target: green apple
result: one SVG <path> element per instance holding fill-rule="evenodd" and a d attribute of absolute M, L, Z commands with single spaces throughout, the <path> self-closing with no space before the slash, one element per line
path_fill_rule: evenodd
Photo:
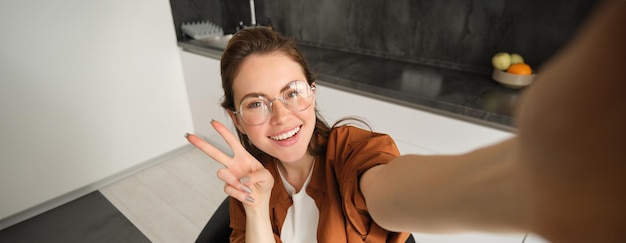
<path fill-rule="evenodd" d="M 507 69 L 511 64 L 511 56 L 509 53 L 505 52 L 500 52 L 496 54 L 495 54 L 492 59 L 492 64 L 495 69 L 501 70 L 503 71 Z"/>
<path fill-rule="evenodd" d="M 516 53 L 512 53 L 511 56 L 511 64 L 522 63 L 524 63 L 524 60 L 522 56 Z"/>

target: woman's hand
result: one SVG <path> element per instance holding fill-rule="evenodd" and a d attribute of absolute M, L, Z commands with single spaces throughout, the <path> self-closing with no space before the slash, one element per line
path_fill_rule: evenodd
<path fill-rule="evenodd" d="M 253 206 L 257 206 L 262 204 L 269 205 L 270 194 L 274 183 L 274 179 L 267 169 L 265 169 L 261 163 L 249 153 L 243 147 L 239 141 L 224 125 L 217 121 L 213 120 L 211 124 L 227 143 L 232 150 L 234 155 L 232 158 L 194 134 L 187 134 L 186 137 L 189 142 L 209 156 L 226 167 L 219 170 L 217 174 L 218 178 L 226 183 L 224 190 L 227 194 L 241 201 L 244 205 Z"/>

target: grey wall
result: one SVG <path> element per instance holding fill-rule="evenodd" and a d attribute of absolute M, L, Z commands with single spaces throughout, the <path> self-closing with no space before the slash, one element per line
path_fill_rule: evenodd
<path fill-rule="evenodd" d="M 535 67 L 539 66 L 557 51 L 574 33 L 596 2 L 592 0 L 555 0 L 551 1 L 529 0 L 524 1 L 510 0 L 495 1 L 473 0 L 426 1 L 412 0 L 361 0 L 256 0 L 257 23 L 264 24 L 269 17 L 275 30 L 311 45 L 340 50 L 483 73 L 491 71 L 490 57 L 498 51 L 516 52 L 522 54 L 528 63 Z M 232 33 L 240 20 L 250 24 L 249 0 L 171 0 L 175 25 L 178 29 L 180 22 L 205 19 L 222 25 L 227 33 Z"/>

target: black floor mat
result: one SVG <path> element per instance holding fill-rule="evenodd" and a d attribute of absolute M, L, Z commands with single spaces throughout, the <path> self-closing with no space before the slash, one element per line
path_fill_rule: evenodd
<path fill-rule="evenodd" d="M 50 243 L 87 242 L 97 243 L 126 242 L 139 243 L 151 241 L 141 232 L 99 192 L 96 191 L 82 197 L 0 231 L 0 243 L 19 243 L 46 242 Z"/>

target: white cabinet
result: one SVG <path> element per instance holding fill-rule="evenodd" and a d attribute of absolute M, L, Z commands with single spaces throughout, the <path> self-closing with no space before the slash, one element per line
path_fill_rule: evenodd
<path fill-rule="evenodd" d="M 542 237 L 535 234 L 528 234 L 524 242 L 525 243 L 549 243 L 549 241 L 548 241 Z"/>
<path fill-rule="evenodd" d="M 219 60 L 181 50 L 181 57 L 185 79 L 186 89 L 188 94 L 194 130 L 194 133 L 202 137 L 226 152 L 229 151 L 228 145 L 210 125 L 211 120 L 214 119 L 221 122 L 231 129 L 234 134 L 235 131 L 232 122 L 228 115 L 221 106 L 221 98 L 223 95 L 219 64 Z"/>
<path fill-rule="evenodd" d="M 373 129 L 373 130 L 389 134 L 393 137 L 402 153 L 435 154 L 453 154 L 467 152 L 486 145 L 500 141 L 512 136 L 511 133 L 419 110 L 383 101 L 328 87 L 319 84 L 316 93 L 317 107 L 328 122 L 331 123 L 345 116 L 355 116 L 364 118 Z"/>

